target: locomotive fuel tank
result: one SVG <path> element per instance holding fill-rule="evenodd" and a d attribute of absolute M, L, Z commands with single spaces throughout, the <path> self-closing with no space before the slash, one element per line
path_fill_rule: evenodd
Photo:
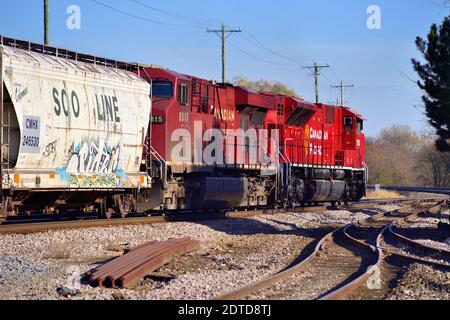
<path fill-rule="evenodd" d="M 200 187 L 197 192 L 195 192 L 192 198 L 193 207 L 198 208 L 231 208 L 236 207 L 247 198 L 248 182 L 247 178 L 237 177 L 204 177 L 200 179 Z"/>
<path fill-rule="evenodd" d="M 145 172 L 140 172 L 143 150 L 151 112 L 150 84 L 127 70 L 96 64 L 67 59 L 53 55 L 40 53 L 7 46 L 0 46 L 1 85 L 3 85 L 3 98 L 0 102 L 3 109 L 4 122 L 2 147 L 3 163 L 9 163 L 8 179 L 3 178 L 2 189 L 29 190 L 55 189 L 72 190 L 99 190 L 149 188 L 151 180 Z"/>
<path fill-rule="evenodd" d="M 307 182 L 307 200 L 315 202 L 320 202 L 339 201 L 345 198 L 344 196 L 347 190 L 347 185 L 344 181 L 340 181 L 332 180 L 334 181 L 324 180 L 312 180 Z"/>

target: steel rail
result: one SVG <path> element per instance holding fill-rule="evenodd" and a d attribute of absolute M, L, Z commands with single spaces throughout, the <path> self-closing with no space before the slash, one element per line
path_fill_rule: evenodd
<path fill-rule="evenodd" d="M 139 217 L 132 217 L 121 219 L 96 219 L 80 220 L 60 221 L 42 222 L 26 223 L 8 224 L 0 225 L 0 234 L 27 234 L 51 231 L 55 230 L 76 229 L 81 229 L 103 227 L 111 227 L 129 225 L 147 225 L 180 222 L 193 222 L 205 220 L 223 219 L 247 218 L 262 215 L 267 215 L 279 213 L 306 212 L 318 212 L 330 209 L 348 210 L 353 209 L 361 209 L 373 207 L 373 205 L 405 203 L 416 201 L 419 199 L 422 201 L 433 201 L 437 198 L 429 198 L 404 198 L 367 200 L 363 202 L 355 203 L 334 207 L 325 206 L 307 207 L 299 207 L 291 209 L 268 209 L 244 211 L 215 212 L 193 213 L 173 213 L 159 216 Z"/>
<path fill-rule="evenodd" d="M 249 285 L 228 293 L 219 296 L 213 299 L 215 300 L 237 300 L 242 299 L 249 296 L 253 293 L 273 285 L 294 275 L 304 270 L 313 259 L 320 254 L 320 252 L 324 250 L 326 241 L 331 241 L 337 233 L 341 232 L 351 225 L 347 225 L 332 231 L 334 232 L 329 233 L 319 240 L 314 249 L 307 257 L 294 266 L 288 269 L 275 274 L 267 278 L 261 280 L 255 283 Z M 376 216 L 386 216 L 384 215 L 400 210 L 398 209 L 382 213 Z"/>
<path fill-rule="evenodd" d="M 180 256 L 198 249 L 201 242 L 190 238 L 177 239 L 173 239 L 165 241 L 153 241 L 132 249 L 131 251 L 93 270 L 89 277 L 92 287 L 115 288 L 132 288 L 138 284 L 143 278 L 169 262 L 176 256 Z"/>
<path fill-rule="evenodd" d="M 378 234 L 376 242 L 376 246 L 371 245 L 357 239 L 348 234 L 347 230 L 355 225 L 350 225 L 344 228 L 344 232 L 349 240 L 353 241 L 377 253 L 377 258 L 376 263 L 368 267 L 366 272 L 362 274 L 348 284 L 320 298 L 320 300 L 342 300 L 356 290 L 364 283 L 378 270 L 380 270 L 382 262 L 384 261 L 383 253 L 386 249 L 381 245 L 383 236 L 387 230 L 388 230 L 397 222 L 401 220 L 418 218 L 423 213 L 432 211 L 443 206 L 443 201 L 437 205 L 425 211 L 410 214 L 404 217 L 400 217 L 387 225 Z M 434 263 L 425 259 L 410 256 L 417 261 L 421 262 Z M 409 258 L 409 256 L 401 254 L 398 255 L 405 258 Z M 442 264 L 436 263 L 437 265 L 442 266 Z M 450 267 L 450 265 L 446 266 Z"/>
<path fill-rule="evenodd" d="M 436 254 L 440 254 L 444 256 L 450 257 L 450 250 L 447 250 L 443 248 L 439 248 L 428 245 L 417 241 L 407 237 L 399 233 L 394 230 L 394 225 L 392 224 L 393 225 L 389 225 L 387 230 L 385 231 L 388 232 L 390 236 L 391 234 L 396 240 L 396 241 L 404 243 L 410 246 L 425 250 L 432 252 Z"/>
<path fill-rule="evenodd" d="M 388 247 L 382 245 L 382 240 L 386 235 L 391 236 L 399 242 L 405 243 L 410 246 L 415 247 L 419 249 L 431 252 L 434 254 L 440 254 L 444 256 L 450 257 L 450 251 L 443 249 L 424 244 L 404 236 L 398 233 L 393 230 L 395 225 L 396 221 L 395 221 L 385 227 L 379 237 L 378 246 L 381 249 L 386 253 L 395 257 L 403 259 L 417 262 L 444 268 L 446 269 L 450 269 L 450 264 L 437 261 L 429 260 L 413 255 L 400 252 L 398 247 L 391 245 Z M 444 201 L 440 204 L 431 209 L 426 212 L 417 213 L 416 217 L 422 214 L 429 213 L 436 213 L 440 209 L 445 206 L 447 206 L 446 201 Z"/>
<path fill-rule="evenodd" d="M 376 246 L 371 245 L 350 236 L 348 233 L 348 228 L 355 226 L 355 224 L 349 224 L 329 233 L 317 243 L 314 250 L 304 259 L 294 266 L 254 283 L 231 292 L 217 296 L 212 300 L 238 300 L 249 296 L 253 293 L 273 285 L 292 276 L 304 270 L 313 259 L 318 256 L 325 247 L 325 243 L 332 240 L 338 233 L 342 232 L 351 241 L 358 245 L 368 249 L 377 254 L 376 263 L 368 267 L 366 272 L 355 279 L 346 285 L 320 298 L 322 300 L 342 299 L 355 290 L 370 277 L 383 260 L 383 254 L 380 246 L 381 240 L 378 234 Z M 381 218 L 386 217 L 394 213 L 413 207 L 414 203 L 410 205 L 402 208 L 389 211 L 376 215 L 365 220 L 375 222 Z M 406 216 L 399 217 L 395 220 L 405 219 L 416 214 L 410 214 Z M 430 199 L 429 197 L 426 201 L 441 199 L 441 197 Z M 416 202 L 414 200 L 410 202 Z"/>

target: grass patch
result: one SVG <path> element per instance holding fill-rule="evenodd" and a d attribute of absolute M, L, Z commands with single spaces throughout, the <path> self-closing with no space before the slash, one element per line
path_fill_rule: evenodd
<path fill-rule="evenodd" d="M 398 193 L 393 191 L 383 190 L 385 189 L 381 189 L 378 191 L 368 191 L 367 194 L 366 198 L 371 199 L 386 199 L 397 198 L 401 198 L 401 195 Z"/>
<path fill-rule="evenodd" d="M 49 252 L 44 256 L 48 259 L 62 260 L 66 260 L 70 258 L 71 254 L 71 253 L 70 249 L 63 247 L 59 247 L 49 250 Z"/>
<path fill-rule="evenodd" d="M 106 251 L 111 252 L 123 253 L 124 251 L 124 249 L 120 245 L 113 243 L 108 243 L 106 246 Z"/>

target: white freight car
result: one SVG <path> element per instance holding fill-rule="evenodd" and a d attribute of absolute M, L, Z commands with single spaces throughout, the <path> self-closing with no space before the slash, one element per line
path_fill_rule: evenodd
<path fill-rule="evenodd" d="M 151 180 L 142 155 L 147 141 L 151 111 L 151 84 L 125 68 L 118 67 L 121 63 L 113 63 L 109 60 L 95 58 L 89 59 L 84 56 L 61 50 L 29 44 L 28 50 L 23 43 L 17 46 L 1 37 L 0 50 L 0 122 L 2 211 L 0 215 L 17 214 L 19 209 L 28 210 L 39 207 L 45 212 L 52 212 L 62 207 L 77 209 L 81 205 L 88 210 L 96 207 L 109 217 L 115 212 L 123 215 L 135 208 L 138 191 L 151 189 Z"/>

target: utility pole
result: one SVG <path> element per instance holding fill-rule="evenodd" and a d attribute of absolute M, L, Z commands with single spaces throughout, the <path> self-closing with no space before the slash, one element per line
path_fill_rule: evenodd
<path fill-rule="evenodd" d="M 305 69 L 313 69 L 314 73 L 315 81 L 315 87 L 316 99 L 316 103 L 319 103 L 319 85 L 318 78 L 320 74 L 321 69 L 330 67 L 328 64 L 324 65 L 319 65 L 315 62 L 314 61 L 314 66 L 307 66 L 302 68 Z"/>
<path fill-rule="evenodd" d="M 47 45 L 49 44 L 49 11 L 48 0 L 44 0 L 44 44 Z"/>
<path fill-rule="evenodd" d="M 221 37 L 222 47 L 222 82 L 226 84 L 226 39 L 233 33 L 238 33 L 242 32 L 242 28 L 236 29 L 226 29 L 225 25 L 222 22 L 221 29 L 219 30 L 214 30 L 208 29 L 207 32 L 210 33 L 214 33 L 219 36 L 220 39 Z"/>
<path fill-rule="evenodd" d="M 344 97 L 345 89 L 349 88 L 353 88 L 356 87 L 352 84 L 353 85 L 345 85 L 344 86 L 343 81 L 341 81 L 340 85 L 336 86 L 332 86 L 330 87 L 340 89 L 340 102 L 341 106 L 344 106 Z"/>

